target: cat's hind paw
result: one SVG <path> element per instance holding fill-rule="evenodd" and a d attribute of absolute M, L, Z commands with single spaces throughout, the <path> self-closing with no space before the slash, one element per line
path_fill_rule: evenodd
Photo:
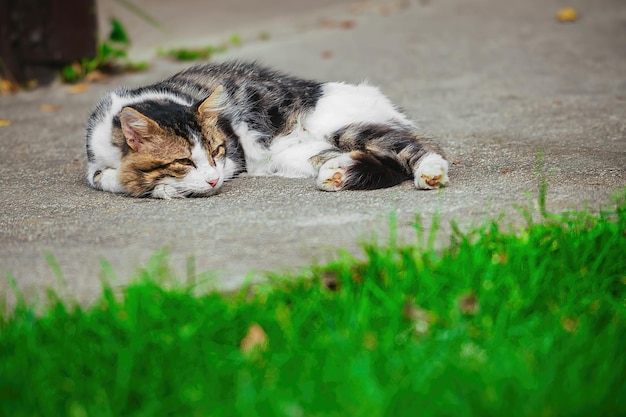
<path fill-rule="evenodd" d="M 416 188 L 421 189 L 433 189 L 445 186 L 448 182 L 448 162 L 440 155 L 433 153 L 425 156 L 420 162 L 416 170 L 414 181 Z"/>
<path fill-rule="evenodd" d="M 318 189 L 325 191 L 339 191 L 343 189 L 347 179 L 347 172 L 350 166 L 354 164 L 354 161 L 347 155 L 342 155 L 327 161 L 321 166 L 316 183 Z"/>

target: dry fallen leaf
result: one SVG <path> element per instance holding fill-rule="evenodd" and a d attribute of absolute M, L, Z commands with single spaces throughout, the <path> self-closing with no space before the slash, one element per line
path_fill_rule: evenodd
<path fill-rule="evenodd" d="M 371 331 L 369 331 L 365 333 L 363 340 L 363 344 L 364 348 L 371 351 L 375 350 L 378 346 L 378 340 L 375 333 Z"/>
<path fill-rule="evenodd" d="M 61 106 L 59 105 L 47 104 L 43 104 L 40 106 L 40 110 L 43 112 L 54 112 L 60 110 Z"/>
<path fill-rule="evenodd" d="M 506 265 L 508 260 L 508 256 L 506 252 L 502 252 L 498 253 L 494 253 L 492 257 L 492 263 Z"/>
<path fill-rule="evenodd" d="M 19 85 L 12 81 L 11 81 L 4 79 L 0 79 L 0 95 L 15 93 L 15 92 L 19 91 Z"/>
<path fill-rule="evenodd" d="M 340 288 L 340 283 L 337 277 L 337 274 L 333 272 L 329 271 L 326 271 L 321 274 L 321 279 L 322 285 L 326 288 L 331 291 L 338 291 Z"/>
<path fill-rule="evenodd" d="M 348 19 L 339 21 L 337 20 L 329 19 L 325 18 L 320 20 L 320 22 L 323 27 L 330 28 L 350 29 L 355 26 L 355 21 L 351 20 Z"/>
<path fill-rule="evenodd" d="M 0 127 L 9 126 L 11 124 L 10 120 L 2 119 L 0 119 Z"/>
<path fill-rule="evenodd" d="M 413 301 L 413 297 L 409 297 L 405 303 L 403 309 L 403 318 L 410 320 L 413 324 L 413 329 L 416 334 L 421 335 L 428 333 L 430 327 L 431 321 L 431 316 L 428 311 L 416 306 Z"/>
<path fill-rule="evenodd" d="M 80 83 L 68 87 L 66 92 L 73 94 L 82 93 L 88 90 L 89 88 L 88 84 L 84 83 Z"/>
<path fill-rule="evenodd" d="M 564 317 L 561 321 L 561 325 L 564 330 L 570 333 L 575 333 L 578 328 L 578 321 L 570 317 Z"/>
<path fill-rule="evenodd" d="M 479 310 L 479 305 L 477 296 L 472 292 L 459 296 L 458 301 L 458 307 L 461 313 L 468 315 L 475 315 Z"/>
<path fill-rule="evenodd" d="M 240 350 L 245 354 L 249 353 L 257 349 L 263 350 L 266 348 L 268 340 L 268 336 L 260 325 L 254 322 L 249 328 L 247 333 L 241 341 L 240 344 Z"/>
<path fill-rule="evenodd" d="M 350 29 L 354 27 L 355 23 L 353 20 L 344 20 L 339 23 L 340 28 L 345 29 Z"/>
<path fill-rule="evenodd" d="M 578 14 L 576 10 L 570 7 L 562 9 L 557 12 L 557 20 L 561 22 L 572 22 L 577 20 L 578 18 Z"/>
<path fill-rule="evenodd" d="M 89 83 L 100 82 L 105 82 L 109 80 L 109 77 L 105 74 L 100 71 L 95 70 L 97 71 L 92 71 L 88 73 L 85 77 L 85 82 Z"/>

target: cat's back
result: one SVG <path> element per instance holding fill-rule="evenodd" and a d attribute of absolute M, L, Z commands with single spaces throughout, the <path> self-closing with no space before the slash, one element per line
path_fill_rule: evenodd
<path fill-rule="evenodd" d="M 235 61 L 227 61 L 229 62 L 197 64 L 178 73 L 160 83 L 161 87 L 194 96 L 200 99 L 204 97 L 218 86 L 222 86 L 236 102 L 247 101 L 267 101 L 274 102 L 280 99 L 294 97 L 314 101 L 321 95 L 321 83 L 296 77 L 253 62 Z"/>

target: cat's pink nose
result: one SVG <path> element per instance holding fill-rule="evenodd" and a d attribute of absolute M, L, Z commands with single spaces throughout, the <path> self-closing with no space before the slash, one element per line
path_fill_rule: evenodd
<path fill-rule="evenodd" d="M 211 187 L 215 188 L 219 181 L 219 178 L 215 178 L 215 179 L 208 180 L 206 181 Z"/>

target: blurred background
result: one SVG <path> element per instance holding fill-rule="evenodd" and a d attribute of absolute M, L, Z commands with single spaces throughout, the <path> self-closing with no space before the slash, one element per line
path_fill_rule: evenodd
<path fill-rule="evenodd" d="M 59 69 L 85 59 L 93 59 L 99 56 L 101 43 L 110 40 L 113 20 L 125 34 L 114 40 L 124 40 L 124 57 L 134 61 L 150 60 L 160 53 L 176 48 L 189 50 L 211 46 L 217 50 L 247 42 L 274 39 L 315 28 L 349 29 L 355 24 L 352 19 L 369 14 L 388 15 L 396 11 L 410 7 L 411 3 L 425 4 L 427 0 L 289 0 L 214 0 L 210 1 L 182 0 L 0 0 L 0 50 L 2 78 L 21 83 L 36 81 L 40 84 L 51 82 Z"/>

